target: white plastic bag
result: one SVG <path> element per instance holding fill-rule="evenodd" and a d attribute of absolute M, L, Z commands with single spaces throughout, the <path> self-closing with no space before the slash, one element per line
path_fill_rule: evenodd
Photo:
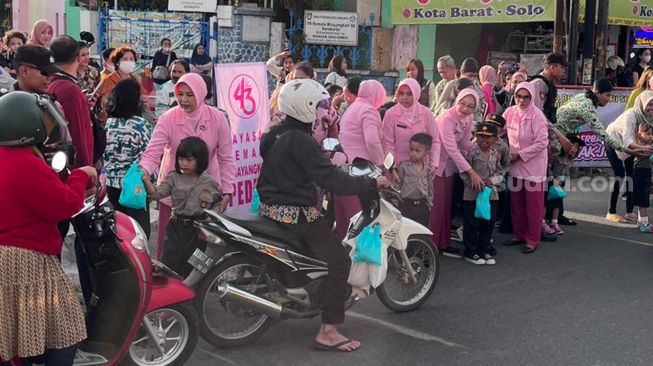
<path fill-rule="evenodd" d="M 359 262 L 355 263 L 352 263 L 347 283 L 353 286 L 362 288 L 369 285 L 369 267 L 368 263 L 364 262 Z"/>
<path fill-rule="evenodd" d="M 382 260 L 382 265 L 377 265 L 369 264 L 369 282 L 372 287 L 375 288 L 381 285 L 384 281 L 386 277 L 388 264 L 387 263 L 388 258 L 387 257 L 387 247 L 382 245 L 382 254 L 381 252 Z"/>
<path fill-rule="evenodd" d="M 356 287 L 365 288 L 370 286 L 375 288 L 382 284 L 385 279 L 387 271 L 387 245 L 382 245 L 382 265 L 376 265 L 363 262 L 352 262 L 351 268 L 347 282 L 351 285 Z M 354 255 L 355 250 L 350 251 L 350 258 Z"/>

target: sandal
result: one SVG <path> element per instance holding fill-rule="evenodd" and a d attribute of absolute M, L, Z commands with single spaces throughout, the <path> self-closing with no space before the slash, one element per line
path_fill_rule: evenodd
<path fill-rule="evenodd" d="M 337 352 L 352 352 L 357 350 L 361 347 L 360 346 L 356 348 L 349 350 L 351 349 L 344 349 L 339 347 L 341 347 L 348 344 L 353 342 L 352 340 L 348 339 L 347 340 L 337 343 L 333 345 L 328 345 L 315 341 L 314 342 L 313 348 L 318 351 Z"/>

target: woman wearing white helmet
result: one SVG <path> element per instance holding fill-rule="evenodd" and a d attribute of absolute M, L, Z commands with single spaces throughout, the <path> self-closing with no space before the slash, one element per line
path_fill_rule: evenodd
<path fill-rule="evenodd" d="M 322 324 L 315 340 L 316 347 L 321 349 L 348 352 L 358 349 L 361 342 L 348 339 L 337 330 L 337 325 L 344 321 L 345 303 L 348 293 L 347 282 L 351 261 L 340 241 L 322 218 L 316 206 L 315 184 L 336 194 L 347 195 L 363 194 L 389 184 L 385 178 L 352 177 L 333 165 L 310 134 L 316 117 L 316 109 L 319 102 L 330 97 L 325 88 L 314 80 L 305 79 L 288 81 L 279 92 L 278 107 L 287 117 L 262 138 L 260 150 L 263 162 L 257 187 L 260 197 L 259 213 L 296 234 L 319 259 L 327 263 L 329 272 L 320 290 L 324 292 Z"/>

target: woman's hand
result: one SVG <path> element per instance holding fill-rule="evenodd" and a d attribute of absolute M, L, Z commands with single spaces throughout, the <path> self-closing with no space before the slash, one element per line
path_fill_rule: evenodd
<path fill-rule="evenodd" d="M 217 204 L 216 209 L 217 207 L 218 212 L 224 212 L 227 208 L 232 197 L 232 194 L 223 194 L 221 199 Z"/>
<path fill-rule="evenodd" d="M 518 162 L 516 161 L 520 160 L 520 158 L 519 154 L 515 153 L 511 153 L 510 156 L 510 161 L 511 163 Z"/>
<path fill-rule="evenodd" d="M 97 185 L 98 178 L 96 169 L 93 167 L 89 166 L 86 166 L 78 168 L 79 170 L 84 172 L 85 173 L 91 178 L 91 182 L 95 185 Z"/>
<path fill-rule="evenodd" d="M 376 178 L 376 186 L 378 189 L 390 187 L 390 183 L 388 179 L 384 176 L 381 176 Z"/>
<path fill-rule="evenodd" d="M 432 181 L 434 180 L 437 173 L 437 167 L 431 167 L 429 173 L 429 180 Z"/>
<path fill-rule="evenodd" d="M 481 177 L 472 169 L 467 172 L 465 172 L 469 175 L 471 182 L 472 187 L 475 191 L 479 192 L 483 189 L 484 185 L 484 183 Z"/>

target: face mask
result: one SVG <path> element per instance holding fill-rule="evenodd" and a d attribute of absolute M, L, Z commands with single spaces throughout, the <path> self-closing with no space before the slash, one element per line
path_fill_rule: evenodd
<path fill-rule="evenodd" d="M 163 52 L 168 53 L 170 52 L 171 48 L 172 47 L 166 47 L 168 46 L 162 48 Z"/>
<path fill-rule="evenodd" d="M 179 78 L 177 77 L 172 77 L 171 80 L 173 84 L 176 84 L 179 80 Z"/>
<path fill-rule="evenodd" d="M 126 73 L 130 73 L 134 71 L 136 65 L 134 61 L 121 61 L 119 65 L 120 72 L 121 71 Z"/>
<path fill-rule="evenodd" d="M 651 56 L 649 55 L 645 56 L 643 56 L 642 59 L 645 63 L 649 63 L 651 60 Z"/>

